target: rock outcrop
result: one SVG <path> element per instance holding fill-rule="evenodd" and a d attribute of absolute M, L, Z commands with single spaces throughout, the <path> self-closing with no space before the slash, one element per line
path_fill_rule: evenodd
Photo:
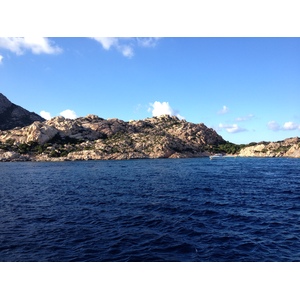
<path fill-rule="evenodd" d="M 32 112 L 30 112 L 23 108 L 11 102 L 1 93 L 0 94 L 0 130 L 7 130 L 12 129 L 18 127 L 23 127 L 31 124 L 36 121 L 40 121 L 41 122 L 45 120 L 40 116 Z"/>
<path fill-rule="evenodd" d="M 171 158 L 208 156 L 211 147 L 226 143 L 213 129 L 208 128 L 203 124 L 196 124 L 180 120 L 176 117 L 167 115 L 140 120 L 127 122 L 117 119 L 103 119 L 93 115 L 72 120 L 61 117 L 56 117 L 50 120 L 42 122 L 37 121 L 28 126 L 0 132 L 0 160 L 44 160 L 78 160 L 101 159 L 125 159 L 148 158 Z"/>
<path fill-rule="evenodd" d="M 289 138 L 282 141 L 274 142 L 264 142 L 258 143 L 254 145 L 248 146 L 240 150 L 239 156 L 248 157 L 295 157 L 300 158 L 300 138 L 295 137 L 293 138 Z"/>

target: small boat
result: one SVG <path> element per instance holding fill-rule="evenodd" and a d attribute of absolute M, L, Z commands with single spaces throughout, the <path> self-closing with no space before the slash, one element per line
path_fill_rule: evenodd
<path fill-rule="evenodd" d="M 223 158 L 223 155 L 221 154 L 215 154 L 208 157 L 211 159 L 216 159 Z"/>

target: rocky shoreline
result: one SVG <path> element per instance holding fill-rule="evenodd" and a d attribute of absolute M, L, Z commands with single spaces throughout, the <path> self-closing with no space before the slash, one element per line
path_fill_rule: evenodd
<path fill-rule="evenodd" d="M 147 155 L 138 154 L 133 152 L 131 153 L 104 155 L 96 151 L 90 150 L 86 150 L 75 152 L 64 157 L 50 157 L 44 154 L 37 155 L 27 154 L 20 154 L 16 152 L 12 151 L 0 151 L 0 162 L 53 162 L 76 161 L 101 160 L 118 160 L 141 159 L 160 159 L 166 157 L 145 156 Z M 278 158 L 282 157 L 291 158 L 300 158 L 300 148 L 297 147 L 296 153 L 292 151 L 290 154 L 286 153 L 282 155 L 277 153 L 265 154 L 257 153 L 249 155 L 245 155 L 244 153 L 234 155 L 228 154 L 230 155 L 224 154 L 224 157 L 235 157 L 233 158 L 241 157 L 264 158 Z M 171 159 L 182 158 L 192 158 L 209 157 L 212 153 L 205 152 L 207 153 L 195 154 L 194 155 L 188 154 L 177 154 L 167 157 Z"/>
<path fill-rule="evenodd" d="M 179 120 L 175 117 L 164 116 L 138 121 L 125 122 L 117 119 L 105 120 L 95 116 L 89 116 L 75 120 L 70 120 L 58 117 L 46 122 L 36 122 L 29 126 L 7 131 L 0 131 L 0 162 L 27 161 L 50 161 L 55 162 L 62 161 L 107 160 L 145 159 L 164 158 L 186 158 L 207 157 L 215 153 L 221 153 L 228 156 L 245 157 L 283 157 L 300 158 L 300 139 L 296 137 L 287 139 L 283 141 L 254 143 L 247 145 L 236 145 L 225 141 L 213 130 L 208 128 L 203 124 L 194 124 Z M 97 129 L 91 130 L 97 122 Z M 102 124 L 101 131 L 98 124 Z M 81 125 L 85 124 L 84 130 Z"/>

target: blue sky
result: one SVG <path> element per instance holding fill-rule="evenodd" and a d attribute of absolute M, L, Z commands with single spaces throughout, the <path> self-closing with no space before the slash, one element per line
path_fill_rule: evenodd
<path fill-rule="evenodd" d="M 163 38 L 0 38 L 0 91 L 16 104 L 47 117 L 53 117 L 61 114 L 67 117 L 85 116 L 89 114 L 95 114 L 103 118 L 117 118 L 127 121 L 134 119 L 142 119 L 164 113 L 173 114 L 194 123 L 203 123 L 207 126 L 213 128 L 226 140 L 236 143 L 243 143 L 281 140 L 285 138 L 300 135 L 300 38 L 182 38 L 170 37 Z"/>

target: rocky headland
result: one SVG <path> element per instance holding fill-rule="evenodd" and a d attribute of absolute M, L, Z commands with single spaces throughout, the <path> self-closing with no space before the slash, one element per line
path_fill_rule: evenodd
<path fill-rule="evenodd" d="M 242 148 L 239 153 L 239 156 L 246 157 L 289 157 L 300 158 L 300 137 L 295 137 L 293 138 L 289 138 L 282 141 L 272 142 L 268 142 L 252 143 Z"/>
<path fill-rule="evenodd" d="M 74 120 L 57 117 L 50 120 L 41 122 L 37 121 L 28 126 L 16 128 L 10 130 L 0 131 L 0 160 L 5 161 L 49 161 L 127 159 L 144 158 L 171 158 L 208 156 L 214 147 L 226 144 L 225 140 L 212 129 L 208 128 L 203 124 L 195 124 L 180 120 L 176 117 L 167 115 L 140 120 L 127 122 L 117 119 L 103 119 L 95 115 L 89 115 Z"/>
<path fill-rule="evenodd" d="M 12 103 L 0 93 L 0 161 L 52 161 L 85 160 L 131 159 L 154 158 L 175 158 L 204 157 L 216 153 L 220 153 L 248 157 L 300 157 L 300 139 L 297 137 L 275 142 L 250 143 L 249 145 L 237 145 L 226 141 L 212 129 L 207 127 L 203 123 L 197 124 L 191 123 L 173 116 L 166 115 L 127 122 L 117 119 L 104 119 L 94 115 L 90 115 L 72 120 L 59 116 L 47 121 L 37 115 L 26 110 Z"/>

